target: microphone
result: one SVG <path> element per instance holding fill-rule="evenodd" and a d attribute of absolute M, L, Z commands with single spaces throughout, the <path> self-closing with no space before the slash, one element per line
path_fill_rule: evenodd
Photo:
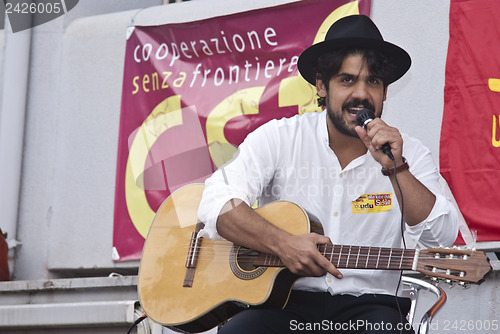
<path fill-rule="evenodd" d="M 369 123 L 375 118 L 374 114 L 371 110 L 364 108 L 357 112 L 356 117 L 356 121 L 358 125 L 362 127 L 366 130 L 367 128 L 368 123 Z M 382 145 L 381 150 L 393 161 L 394 161 L 394 157 L 392 154 L 390 147 L 388 143 L 386 143 Z"/>

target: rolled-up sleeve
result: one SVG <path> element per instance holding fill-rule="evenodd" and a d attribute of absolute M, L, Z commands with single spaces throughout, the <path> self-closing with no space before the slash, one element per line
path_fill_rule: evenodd
<path fill-rule="evenodd" d="M 273 120 L 248 135 L 244 142 L 242 143 L 232 160 L 219 168 L 211 177 L 206 180 L 204 190 L 198 212 L 198 219 L 205 224 L 205 225 L 200 235 L 212 239 L 220 239 L 216 226 L 217 220 L 225 204 L 232 199 L 240 199 L 250 206 L 252 206 L 260 195 L 265 187 L 272 180 L 274 173 L 274 162 L 276 159 L 277 150 L 272 149 L 279 147 L 278 139 L 271 130 L 275 125 Z"/>
<path fill-rule="evenodd" d="M 433 208 L 425 220 L 414 226 L 407 226 L 407 233 L 415 242 L 419 243 L 425 247 L 436 247 L 440 246 L 447 247 L 452 245 L 456 240 L 458 233 L 458 214 L 455 207 L 450 200 L 444 193 L 439 180 L 440 178 L 438 170 L 432 155 L 429 150 L 420 144 L 418 140 L 412 138 L 412 141 L 418 142 L 419 149 L 413 152 L 411 157 L 410 170 L 415 177 L 435 195 L 436 199 Z"/>
<path fill-rule="evenodd" d="M 413 240 L 417 241 L 425 247 L 437 247 L 441 246 L 446 247 L 451 246 L 456 240 L 458 232 L 458 216 L 455 208 L 447 198 L 443 195 L 438 194 L 432 210 L 427 218 L 422 222 L 414 226 L 409 226 L 407 231 Z"/>

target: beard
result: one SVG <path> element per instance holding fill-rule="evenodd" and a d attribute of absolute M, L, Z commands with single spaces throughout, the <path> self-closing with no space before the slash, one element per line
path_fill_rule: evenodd
<path fill-rule="evenodd" d="M 330 120 L 335 128 L 336 130 L 345 135 L 350 137 L 359 138 L 358 134 L 355 131 L 353 127 L 349 127 L 346 122 L 344 118 L 342 117 L 343 113 L 335 113 L 331 110 L 330 106 L 327 106 L 327 115 Z"/>
<path fill-rule="evenodd" d="M 351 107 L 362 106 L 374 112 L 375 108 L 371 103 L 366 100 L 362 101 L 358 99 L 351 100 L 343 104 L 340 112 L 335 113 L 332 109 L 327 98 L 326 103 L 327 115 L 332 123 L 336 130 L 345 135 L 350 137 L 359 138 L 359 137 L 355 130 L 355 126 L 349 126 L 349 124 L 343 117 L 346 109 Z M 380 112 L 380 117 L 382 113 L 382 108 Z"/>

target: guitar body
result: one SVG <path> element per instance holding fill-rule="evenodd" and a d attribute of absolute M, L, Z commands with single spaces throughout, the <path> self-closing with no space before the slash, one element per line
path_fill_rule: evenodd
<path fill-rule="evenodd" d="M 197 213 L 204 188 L 200 183 L 180 188 L 170 195 L 157 211 L 144 245 L 139 272 L 138 294 L 142 305 L 147 315 L 161 325 L 184 332 L 201 332 L 211 329 L 248 307 L 285 307 L 293 284 L 298 277 L 285 268 L 278 257 L 253 251 L 224 240 L 212 240 L 194 237 L 203 225 L 197 221 Z M 438 248 L 419 250 L 347 245 L 326 245 L 318 245 L 318 251 L 338 268 L 397 270 L 415 270 L 429 276 L 464 283 L 480 284 L 492 269 L 484 252 L 469 250 Z M 321 224 L 299 206 L 291 202 L 277 201 L 257 209 L 256 212 L 276 226 L 295 235 L 321 231 Z"/>
<path fill-rule="evenodd" d="M 284 268 L 268 267 L 252 267 L 239 262 L 239 249 L 231 242 L 218 240 L 214 241 L 202 238 L 195 266 L 194 266 L 191 286 L 185 286 L 190 241 L 197 224 L 197 212 L 204 187 L 201 183 L 184 187 L 171 194 L 160 207 L 152 223 L 144 247 L 140 265 L 138 291 L 141 303 L 146 313 L 150 318 L 164 326 L 190 332 L 199 332 L 211 329 L 240 311 L 250 306 L 259 307 L 283 307 L 286 303 L 292 286 L 297 277 Z M 294 234 L 309 233 L 309 220 L 305 211 L 295 204 L 288 202 L 276 202 L 255 210 L 261 215 L 274 224 Z"/>

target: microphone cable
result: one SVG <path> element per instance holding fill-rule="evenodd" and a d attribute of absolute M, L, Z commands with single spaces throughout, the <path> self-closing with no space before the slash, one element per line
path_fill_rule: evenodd
<path fill-rule="evenodd" d="M 130 334 L 134 328 L 138 326 L 139 324 L 140 323 L 147 318 L 147 315 L 144 313 L 130 326 L 127 332 L 127 334 Z"/>
<path fill-rule="evenodd" d="M 400 195 L 401 209 L 401 214 L 400 225 L 401 235 L 403 246 L 403 254 L 406 249 L 406 243 L 404 233 L 404 202 L 403 195 L 397 176 L 396 169 L 397 167 L 395 159 L 391 151 L 390 147 L 386 142 L 380 149 L 393 161 L 394 167 L 394 172 L 395 182 Z M 366 108 L 364 108 L 357 112 L 356 117 L 356 123 L 360 126 L 367 130 L 368 123 L 372 121 L 375 117 L 373 112 Z M 396 289 L 395 295 L 398 311 L 400 315 L 401 322 L 401 326 L 403 325 L 403 317 L 398 297 L 398 293 L 401 283 L 403 271 L 404 270 L 400 270 L 400 275 Z M 403 327 L 401 327 L 400 333 L 403 331 Z"/>
<path fill-rule="evenodd" d="M 400 195 L 401 213 L 400 225 L 400 229 L 403 246 L 403 252 L 402 257 L 407 247 L 404 233 L 404 197 L 397 177 L 397 173 L 395 172 L 394 175 L 396 185 Z M 395 294 L 396 303 L 400 317 L 400 333 L 404 332 L 403 331 L 403 316 L 401 308 L 398 297 L 398 293 L 402 280 L 403 270 L 400 270 L 399 278 L 398 281 Z M 394 164 L 394 172 L 397 167 L 395 159 L 391 159 Z"/>

